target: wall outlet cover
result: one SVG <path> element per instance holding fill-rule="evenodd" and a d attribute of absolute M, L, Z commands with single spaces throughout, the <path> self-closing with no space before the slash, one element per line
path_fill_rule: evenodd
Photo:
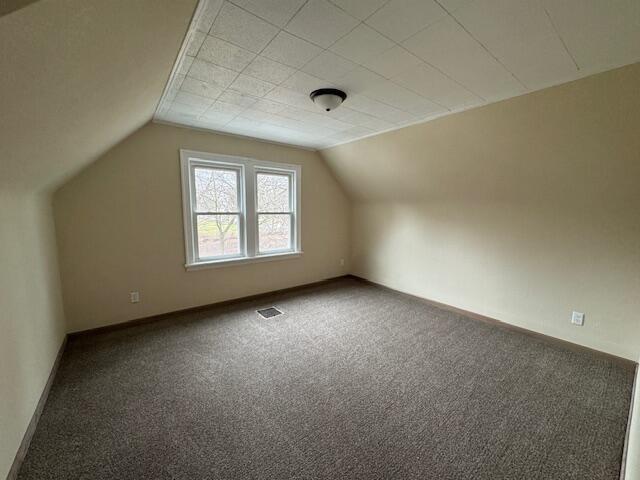
<path fill-rule="evenodd" d="M 585 314 L 581 312 L 575 311 L 572 312 L 571 323 L 579 326 L 583 326 Z"/>

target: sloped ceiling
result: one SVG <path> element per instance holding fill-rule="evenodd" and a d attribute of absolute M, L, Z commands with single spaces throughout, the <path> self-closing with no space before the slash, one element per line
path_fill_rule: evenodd
<path fill-rule="evenodd" d="M 0 3 L 0 16 L 2 16 L 12 12 L 21 8 L 23 8 L 38 0 L 2 0 Z"/>
<path fill-rule="evenodd" d="M 584 212 L 590 210 L 584 206 L 600 201 L 603 190 L 609 196 L 608 203 L 619 202 L 622 209 L 636 204 L 640 166 L 638 159 L 640 148 L 640 62 L 565 84 L 449 116 L 320 151 L 350 198 L 358 203 L 459 203 L 463 198 L 470 206 L 489 201 L 515 205 L 529 200 L 535 204 L 558 200 L 550 192 L 566 192 L 559 205 L 578 202 Z M 611 181 L 618 172 L 626 172 L 626 181 Z"/>
<path fill-rule="evenodd" d="M 0 154 L 0 187 L 35 189 L 52 188 L 151 119 L 171 70 L 197 4 L 197 0 L 41 0 L 0 17 Z"/>

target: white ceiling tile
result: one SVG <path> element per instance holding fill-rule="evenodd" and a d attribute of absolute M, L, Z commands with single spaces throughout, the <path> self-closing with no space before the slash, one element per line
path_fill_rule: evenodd
<path fill-rule="evenodd" d="M 409 113 L 369 98 L 363 95 L 354 95 L 347 99 L 349 108 L 374 116 L 378 117 L 388 122 L 396 124 L 402 122 L 416 120 L 416 116 Z"/>
<path fill-rule="evenodd" d="M 386 81 L 384 77 L 363 67 L 361 66 L 348 73 L 336 82 L 336 86 L 344 90 L 349 95 L 360 93 L 362 93 L 376 84 L 381 83 Z"/>
<path fill-rule="evenodd" d="M 441 6 L 447 10 L 448 12 L 452 13 L 472 3 L 475 0 L 438 0 Z"/>
<path fill-rule="evenodd" d="M 247 66 L 243 73 L 269 82 L 275 84 L 279 84 L 291 76 L 296 70 L 283 64 L 272 60 L 263 56 L 258 56 Z"/>
<path fill-rule="evenodd" d="M 177 92 L 179 89 L 186 76 L 182 74 L 176 74 L 170 79 L 168 89 L 167 87 L 167 92 L 171 93 L 173 92 Z"/>
<path fill-rule="evenodd" d="M 470 29 L 471 34 L 488 47 L 494 53 L 498 53 L 505 42 L 514 42 L 521 43 L 540 36 L 548 36 L 555 33 L 540 3 L 529 0 L 477 0 L 455 12 L 454 17 L 467 28 Z M 494 46 L 498 48 L 497 52 L 493 51 Z"/>
<path fill-rule="evenodd" d="M 219 103 L 220 102 L 228 103 L 240 106 L 246 108 L 250 107 L 255 104 L 258 98 L 242 93 L 229 90 L 227 90 L 222 93 L 218 99 Z"/>
<path fill-rule="evenodd" d="M 189 76 L 199 80 L 218 85 L 223 88 L 228 87 L 238 74 L 237 72 L 196 58 L 193 62 L 188 73 Z"/>
<path fill-rule="evenodd" d="M 165 93 L 165 95 L 161 101 L 160 103 L 164 110 L 168 109 L 172 104 L 175 100 L 175 98 L 180 91 L 181 90 L 175 89 L 170 89 L 169 91 Z"/>
<path fill-rule="evenodd" d="M 223 89 L 216 85 L 201 81 L 191 77 L 186 77 L 181 86 L 181 91 L 189 93 L 203 97 L 209 98 L 214 100 L 222 93 Z"/>
<path fill-rule="evenodd" d="M 305 72 L 320 78 L 333 82 L 337 81 L 347 73 L 358 67 L 358 65 L 325 49 L 325 51 L 313 59 L 301 69 Z"/>
<path fill-rule="evenodd" d="M 367 19 L 366 23 L 393 40 L 400 42 L 426 27 L 446 17 L 447 13 L 433 0 L 391 0 L 373 15 Z"/>
<path fill-rule="evenodd" d="M 296 117 L 296 113 L 298 110 L 292 107 L 287 107 L 283 112 L 277 115 L 273 115 L 264 113 L 260 114 L 257 118 L 264 118 L 260 121 L 267 121 L 273 125 L 281 127 L 290 128 L 298 131 L 320 136 L 330 135 L 336 131 L 326 127 L 312 122 L 304 118 Z M 256 113 L 249 114 L 255 118 L 256 118 Z"/>
<path fill-rule="evenodd" d="M 176 74 L 169 82 L 170 89 L 179 89 L 183 81 L 186 76 L 183 74 Z"/>
<path fill-rule="evenodd" d="M 286 106 L 278 115 L 285 118 L 302 122 L 308 121 L 308 116 L 314 113 L 292 106 Z"/>
<path fill-rule="evenodd" d="M 344 131 L 344 133 L 350 134 L 354 137 L 361 137 L 375 133 L 375 130 L 373 129 L 361 126 L 356 126 Z"/>
<path fill-rule="evenodd" d="M 250 51 L 258 53 L 275 37 L 279 29 L 256 16 L 230 3 L 225 2 L 216 19 L 211 29 L 210 34 L 217 37 L 242 47 Z"/>
<path fill-rule="evenodd" d="M 317 45 L 327 48 L 355 27 L 359 21 L 325 0 L 309 0 L 304 6 L 292 19 L 286 27 L 287 31 L 295 35 L 305 39 Z"/>
<path fill-rule="evenodd" d="M 346 131 L 336 133 L 332 135 L 328 136 L 323 139 L 324 145 L 322 146 L 326 147 L 348 142 L 363 138 L 372 135 L 376 133 L 375 130 L 363 127 L 355 127 L 351 129 Z"/>
<path fill-rule="evenodd" d="M 174 101 L 175 97 L 179 91 L 180 90 L 172 90 L 168 92 L 167 92 L 160 102 L 161 106 L 164 110 L 168 109 L 173 101 Z"/>
<path fill-rule="evenodd" d="M 180 124 L 192 125 L 196 122 L 199 115 L 199 112 L 192 109 L 186 105 L 174 103 L 168 111 L 163 120 Z"/>
<path fill-rule="evenodd" d="M 376 132 L 374 130 L 362 127 L 354 127 L 353 129 L 341 132 L 338 132 L 332 135 L 325 137 L 326 146 L 328 146 L 351 141 L 370 135 L 374 134 Z"/>
<path fill-rule="evenodd" d="M 330 50 L 340 55 L 357 63 L 362 64 L 374 56 L 384 51 L 389 49 L 394 45 L 392 41 L 386 38 L 368 26 L 361 24 L 331 47 Z"/>
<path fill-rule="evenodd" d="M 546 13 L 539 3 L 528 0 L 477 0 L 464 8 L 459 9 L 454 15 L 475 38 L 482 42 L 502 64 L 529 88 L 539 88 L 563 79 L 574 77 L 577 73 L 577 69 L 556 33 Z"/>
<path fill-rule="evenodd" d="M 455 82 L 431 66 L 421 63 L 421 64 L 392 79 L 403 86 L 450 109 L 479 104 L 483 102 L 479 97 Z"/>
<path fill-rule="evenodd" d="M 555 26 L 581 69 L 595 71 L 640 61 L 640 0 L 567 0 L 559 1 L 541 0 L 551 17 Z"/>
<path fill-rule="evenodd" d="M 393 123 L 386 121 L 374 116 L 370 116 L 370 118 L 366 121 L 361 123 L 361 126 L 367 127 L 377 131 L 381 131 L 388 130 L 394 127 Z"/>
<path fill-rule="evenodd" d="M 322 148 L 324 148 L 353 140 L 352 136 L 343 132 L 337 132 L 322 139 Z"/>
<path fill-rule="evenodd" d="M 199 107 L 177 102 L 173 102 L 169 109 L 169 115 L 176 114 L 194 116 L 200 115 L 204 110 L 202 106 Z"/>
<path fill-rule="evenodd" d="M 197 56 L 199 59 L 239 72 L 243 70 L 254 58 L 255 54 L 223 40 L 211 36 L 207 36 Z"/>
<path fill-rule="evenodd" d="M 408 126 L 414 125 L 417 123 L 421 123 L 431 119 L 435 119 L 440 117 L 444 115 L 441 113 L 435 113 L 437 114 L 423 116 L 418 119 L 401 121 L 396 124 L 395 129 L 400 128 Z"/>
<path fill-rule="evenodd" d="M 237 116 L 233 114 L 226 114 L 218 112 L 212 111 L 207 111 L 199 117 L 199 120 L 209 128 L 220 127 L 226 124 L 232 120 Z"/>
<path fill-rule="evenodd" d="M 271 113 L 265 112 L 259 110 L 253 109 L 247 109 L 239 116 L 243 119 L 247 119 L 260 122 L 274 122 L 278 117 Z"/>
<path fill-rule="evenodd" d="M 269 124 L 280 128 L 286 128 L 305 133 L 312 134 L 314 130 L 313 126 L 309 125 L 304 122 L 299 121 L 281 116 L 282 115 L 271 115 L 268 121 Z M 262 119 L 261 122 L 265 122 Z"/>
<path fill-rule="evenodd" d="M 272 89 L 276 86 L 275 85 L 241 73 L 230 86 L 229 89 L 245 94 L 257 97 L 262 97 Z"/>
<path fill-rule="evenodd" d="M 315 128 L 311 127 L 307 128 L 299 122 L 292 122 L 284 120 L 280 118 L 272 119 L 272 122 L 261 122 L 260 127 L 259 126 L 261 132 L 268 135 L 268 138 L 278 141 L 285 141 L 293 138 L 297 140 L 304 139 L 311 140 L 316 137 L 317 132 Z"/>
<path fill-rule="evenodd" d="M 234 3 L 242 7 L 260 17 L 278 26 L 283 27 L 293 16 L 299 9 L 304 4 L 305 0 L 234 0 Z"/>
<path fill-rule="evenodd" d="M 243 112 L 245 108 L 238 105 L 223 102 L 218 100 L 209 107 L 203 114 L 203 116 L 214 117 L 217 115 L 230 116 L 236 116 Z"/>
<path fill-rule="evenodd" d="M 287 107 L 279 114 L 296 120 L 307 122 L 322 127 L 331 129 L 337 131 L 345 130 L 353 127 L 352 125 L 333 118 L 320 112 L 312 112 L 294 107 Z"/>
<path fill-rule="evenodd" d="M 384 120 L 378 117 L 354 110 L 344 106 L 341 106 L 341 108 L 331 112 L 338 120 L 356 126 L 360 126 L 372 129 L 377 131 L 386 130 L 393 128 L 395 124 Z"/>
<path fill-rule="evenodd" d="M 189 56 L 195 57 L 198 53 L 207 35 L 205 33 L 198 31 L 188 32 L 186 43 L 186 48 L 185 53 Z"/>
<path fill-rule="evenodd" d="M 369 116 L 361 112 L 356 111 L 351 109 L 347 107 L 342 104 L 339 109 L 336 109 L 330 112 L 320 112 L 323 113 L 331 114 L 332 117 L 345 123 L 348 123 L 352 125 L 358 125 L 362 123 L 367 120 Z M 347 97 L 348 102 L 349 97 Z"/>
<path fill-rule="evenodd" d="M 410 53 L 401 46 L 397 45 L 390 49 L 370 59 L 364 63 L 364 66 L 377 73 L 387 78 L 392 78 L 423 63 L 421 59 Z"/>
<path fill-rule="evenodd" d="M 178 72 L 180 74 L 186 75 L 191 67 L 192 64 L 194 60 L 194 57 L 188 56 L 185 55 L 179 63 Z"/>
<path fill-rule="evenodd" d="M 273 60 L 295 68 L 300 68 L 311 59 L 319 54 L 322 50 L 318 47 L 304 40 L 298 38 L 286 32 L 281 31 L 262 52 L 262 55 Z"/>
<path fill-rule="evenodd" d="M 491 99 L 504 98 L 524 93 L 525 88 L 452 18 L 447 18 L 418 33 L 402 43 L 408 50 L 445 73 L 473 92 L 487 100 Z"/>
<path fill-rule="evenodd" d="M 309 0 L 231 0 L 201 0 L 198 15 L 191 26 L 154 116 L 157 120 L 304 146 L 325 146 L 440 117 L 445 114 L 519 94 L 625 64 L 640 61 L 640 0 L 381 0 Z M 340 108 L 327 114 L 317 107 L 308 96 L 315 87 L 343 87 L 349 96 Z M 326 46 L 347 33 L 326 51 L 313 43 Z M 278 31 L 278 27 L 292 30 L 295 34 Z M 409 37 L 400 46 L 393 41 Z M 372 23 L 373 28 L 350 17 Z M 264 47 L 263 55 L 252 53 Z M 581 68 L 578 72 L 572 54 Z"/>
<path fill-rule="evenodd" d="M 260 129 L 262 125 L 262 121 L 254 120 L 241 116 L 239 116 L 234 119 L 228 124 L 230 128 L 238 129 L 238 131 L 243 131 L 250 135 L 253 133 L 252 131 Z"/>
<path fill-rule="evenodd" d="M 319 137 L 321 138 L 332 134 L 336 132 L 335 130 L 318 125 L 306 122 L 297 122 L 296 130 L 297 129 L 301 131 L 312 135 L 315 137 Z"/>
<path fill-rule="evenodd" d="M 385 4 L 386 0 L 332 0 L 330 1 L 351 15 L 361 20 L 364 20 Z"/>
<path fill-rule="evenodd" d="M 282 86 L 299 92 L 308 95 L 314 90 L 322 88 L 327 88 L 332 86 L 326 81 L 313 76 L 302 71 L 298 71 L 282 84 Z"/>
<path fill-rule="evenodd" d="M 431 101 L 392 82 L 385 79 L 383 82 L 377 83 L 366 89 L 364 93 L 369 97 L 417 116 L 427 114 L 431 114 L 445 110 L 442 106 L 438 105 Z"/>
<path fill-rule="evenodd" d="M 196 20 L 196 30 L 206 33 L 208 33 L 223 3 L 223 0 L 202 0 L 202 9 L 199 16 Z"/>
<path fill-rule="evenodd" d="M 242 127 L 237 125 L 234 120 L 234 122 L 230 122 L 224 126 L 224 132 L 228 134 L 243 136 L 260 139 L 264 137 L 256 131 L 252 131 L 251 129 Z"/>
<path fill-rule="evenodd" d="M 526 44 L 511 44 L 499 58 L 506 67 L 528 88 L 533 90 L 575 79 L 579 72 L 573 61 L 557 37 L 545 37 L 532 40 Z"/>
<path fill-rule="evenodd" d="M 355 125 L 352 123 L 346 122 L 340 119 L 339 119 L 337 115 L 333 115 L 335 111 L 328 112 L 320 111 L 319 114 L 324 119 L 317 119 L 314 123 L 330 128 L 336 131 L 343 131 L 354 127 Z"/>
<path fill-rule="evenodd" d="M 158 118 L 163 120 L 166 119 L 166 115 L 171 105 L 171 102 L 167 101 L 168 100 L 163 99 L 157 109 L 155 114 L 155 118 Z"/>
<path fill-rule="evenodd" d="M 286 105 L 264 98 L 262 98 L 256 102 L 252 107 L 252 108 L 266 113 L 277 114 L 283 111 L 286 107 Z"/>
<path fill-rule="evenodd" d="M 311 111 L 315 111 L 317 108 L 310 99 L 308 94 L 305 94 L 280 86 L 270 91 L 265 97 L 267 99 L 290 106 L 293 106 Z"/>
<path fill-rule="evenodd" d="M 203 112 L 209 106 L 213 103 L 214 99 L 191 93 L 189 92 L 181 91 L 177 93 L 177 94 L 174 100 L 174 105 L 177 103 L 191 107 L 192 110 L 197 111 Z"/>

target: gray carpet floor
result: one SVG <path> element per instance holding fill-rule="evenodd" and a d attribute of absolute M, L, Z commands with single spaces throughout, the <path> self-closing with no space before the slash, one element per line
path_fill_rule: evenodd
<path fill-rule="evenodd" d="M 70 339 L 19 479 L 581 479 L 618 479 L 633 380 L 632 367 L 590 352 L 577 352 L 541 338 L 491 325 L 431 306 L 414 299 L 348 278 L 294 292 L 179 316 L 118 331 Z M 258 318 L 255 309 L 272 305 L 282 308 L 284 315 L 269 319 Z"/>

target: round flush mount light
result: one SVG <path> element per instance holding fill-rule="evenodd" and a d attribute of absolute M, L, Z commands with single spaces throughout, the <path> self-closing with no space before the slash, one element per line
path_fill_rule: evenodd
<path fill-rule="evenodd" d="M 328 112 L 338 107 L 347 97 L 346 93 L 340 90 L 331 88 L 323 88 L 311 92 L 310 97 L 313 102 L 318 105 L 324 110 Z"/>

